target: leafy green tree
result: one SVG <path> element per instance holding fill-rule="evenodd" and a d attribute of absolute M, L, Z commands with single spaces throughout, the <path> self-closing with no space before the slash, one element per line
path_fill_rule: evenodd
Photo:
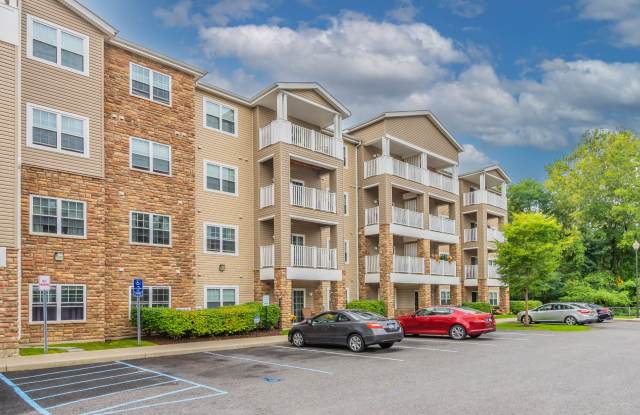
<path fill-rule="evenodd" d="M 543 184 L 533 179 L 525 179 L 510 186 L 508 190 L 508 207 L 510 215 L 517 212 L 533 212 L 550 213 L 552 205 L 552 197 Z"/>
<path fill-rule="evenodd" d="M 510 224 L 506 225 L 504 231 L 506 242 L 498 244 L 498 256 L 497 260 L 502 278 L 510 287 L 512 291 L 522 292 L 525 300 L 525 324 L 529 323 L 528 304 L 530 293 L 543 292 L 549 289 L 548 284 L 555 274 L 559 266 L 563 249 L 563 236 L 561 227 L 554 218 L 540 213 L 515 213 Z"/>

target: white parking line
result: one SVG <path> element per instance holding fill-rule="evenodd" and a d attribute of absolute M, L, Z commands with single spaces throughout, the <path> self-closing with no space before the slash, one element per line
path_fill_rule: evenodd
<path fill-rule="evenodd" d="M 38 401 L 54 397 L 66 395 L 91 390 L 118 385 L 144 380 L 161 377 L 163 375 L 156 375 L 147 377 L 128 380 L 122 382 L 118 382 L 110 384 L 91 387 L 78 390 L 67 391 L 34 399 L 36 401 Z"/>
<path fill-rule="evenodd" d="M 50 386 L 37 388 L 33 389 L 25 390 L 25 392 L 31 392 L 49 389 L 62 387 L 72 385 L 83 383 L 92 382 L 100 380 L 108 379 L 125 376 L 143 372 L 142 370 L 136 370 L 138 371 L 131 372 L 110 376 L 104 377 L 85 380 L 81 381 L 62 384 L 58 384 Z"/>
<path fill-rule="evenodd" d="M 106 412 L 100 412 L 100 415 L 105 415 L 119 413 L 124 412 L 128 412 L 140 409 L 144 409 L 154 407 L 167 405 L 177 403 L 181 403 L 204 399 L 211 397 L 215 397 L 220 396 L 227 393 L 212 393 L 214 394 L 209 394 L 201 396 L 194 397 L 177 400 L 169 401 L 158 403 L 140 406 L 112 411 Z"/>
<path fill-rule="evenodd" d="M 491 338 L 493 339 L 497 339 L 509 341 L 529 341 L 529 339 L 519 338 L 502 337 L 494 336 L 492 334 Z"/>
<path fill-rule="evenodd" d="M 485 341 L 487 340 L 461 340 L 463 341 L 445 339 L 439 340 L 423 338 L 407 339 L 403 340 L 403 344 L 405 342 L 415 341 L 419 343 L 426 342 L 436 343 L 455 346 L 459 345 L 464 346 L 469 345 L 474 346 L 497 347 L 495 344 L 490 344 Z"/>
<path fill-rule="evenodd" d="M 148 397 L 122 403 L 108 407 L 82 413 L 81 415 L 88 415 L 100 413 L 103 414 L 107 411 L 131 404 L 143 402 L 162 397 L 172 395 L 183 392 L 191 390 L 198 388 L 198 386 L 190 386 L 188 387 L 160 394 L 155 395 Z M 144 406 L 140 408 L 148 407 Z"/>
<path fill-rule="evenodd" d="M 60 380 L 69 378 L 85 376 L 93 374 L 108 372 L 119 370 L 129 370 L 129 367 L 124 366 L 117 368 L 104 370 L 73 375 L 46 379 L 26 382 L 16 383 L 16 385 L 20 386 L 30 384 L 46 382 L 56 380 Z"/>
<path fill-rule="evenodd" d="M 404 362 L 404 360 L 400 359 L 385 357 L 376 356 L 372 356 L 354 353 L 351 354 L 347 353 L 334 352 L 323 350 L 312 349 L 306 348 L 295 348 L 291 346 L 277 346 L 271 346 L 274 348 L 284 349 L 292 351 L 300 351 L 322 353 L 350 357 L 354 357 L 374 359 L 395 361 Z"/>
<path fill-rule="evenodd" d="M 270 365 L 278 366 L 287 368 L 296 369 L 332 375 L 332 373 L 326 371 L 315 369 L 297 366 L 267 361 L 260 360 L 249 358 L 237 356 L 228 355 L 211 352 L 203 352 L 206 354 L 227 358 L 259 363 Z"/>
<path fill-rule="evenodd" d="M 397 345 L 399 346 L 395 346 L 395 348 L 405 349 L 426 350 L 444 352 L 457 353 L 460 351 L 458 350 L 452 350 L 435 348 L 425 347 L 421 347 L 403 346 Z"/>
<path fill-rule="evenodd" d="M 557 336 L 553 334 L 533 333 L 519 333 L 512 331 L 500 331 L 501 336 L 502 334 L 506 335 L 525 336 L 529 336 L 550 337 L 554 337 Z"/>
<path fill-rule="evenodd" d="M 111 366 L 118 364 L 116 361 L 115 363 L 111 363 L 102 365 L 90 366 L 81 368 L 64 370 L 52 372 L 49 372 L 41 374 L 11 378 L 12 381 L 30 378 L 46 376 L 54 374 L 64 373 L 77 371 L 90 369 L 102 367 Z"/>

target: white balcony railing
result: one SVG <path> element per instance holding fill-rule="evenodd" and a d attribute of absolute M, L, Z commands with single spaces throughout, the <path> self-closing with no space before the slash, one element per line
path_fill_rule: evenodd
<path fill-rule="evenodd" d="M 429 186 L 435 187 L 439 189 L 447 191 L 451 193 L 458 193 L 457 190 L 456 184 L 452 177 L 433 171 L 429 170 Z"/>
<path fill-rule="evenodd" d="M 268 245 L 266 246 L 260 246 L 260 268 L 274 268 L 274 245 Z"/>
<path fill-rule="evenodd" d="M 371 160 L 365 161 L 365 178 L 383 174 L 391 174 L 416 182 L 427 185 L 427 170 L 420 167 L 389 156 L 382 156 Z"/>
<path fill-rule="evenodd" d="M 464 229 L 464 242 L 473 242 L 478 240 L 477 232 L 477 228 L 471 228 L 469 229 Z"/>
<path fill-rule="evenodd" d="M 260 149 L 279 142 L 289 143 L 297 146 L 302 147 L 334 157 L 342 159 L 343 155 L 342 146 L 342 142 L 334 137 L 315 130 L 309 129 L 286 120 L 275 120 L 268 125 L 259 129 L 259 145 Z"/>
<path fill-rule="evenodd" d="M 463 202 L 464 206 L 466 206 L 485 203 L 491 205 L 504 209 L 506 209 L 507 204 L 506 197 L 488 191 L 476 190 L 476 191 L 464 193 L 463 198 Z"/>
<path fill-rule="evenodd" d="M 477 279 L 478 277 L 478 266 L 477 264 L 475 265 L 465 265 L 464 268 L 464 275 L 466 279 Z"/>
<path fill-rule="evenodd" d="M 271 185 L 265 186 L 260 188 L 260 208 L 264 208 L 265 207 L 274 205 L 274 186 L 272 183 Z"/>
<path fill-rule="evenodd" d="M 487 240 L 490 241 L 504 242 L 504 236 L 502 232 L 496 229 L 492 228 L 487 228 Z"/>
<path fill-rule="evenodd" d="M 429 215 L 429 229 L 433 231 L 441 232 L 451 234 L 456 234 L 456 221 L 443 216 Z"/>
<path fill-rule="evenodd" d="M 488 266 L 488 272 L 487 274 L 488 278 L 500 278 L 499 269 L 498 265 L 490 264 Z"/>
<path fill-rule="evenodd" d="M 420 274 L 424 274 L 425 268 L 424 258 L 420 257 L 404 256 L 393 255 L 393 268 L 394 272 L 401 273 Z"/>
<path fill-rule="evenodd" d="M 336 197 L 335 193 L 319 189 L 307 187 L 291 183 L 290 188 L 291 204 L 295 206 L 336 213 Z"/>
<path fill-rule="evenodd" d="M 392 209 L 392 215 L 393 223 L 421 229 L 424 227 L 423 220 L 424 216 L 423 216 L 422 212 L 419 212 L 407 209 L 399 208 L 394 206 Z"/>
<path fill-rule="evenodd" d="M 379 222 L 379 207 L 375 206 L 377 207 L 367 208 L 365 210 L 365 225 L 371 225 L 378 224 Z"/>
<path fill-rule="evenodd" d="M 314 268 L 333 269 L 337 269 L 337 253 L 336 249 L 330 248 L 323 248 L 311 246 L 291 245 L 291 266 L 296 267 Z"/>
<path fill-rule="evenodd" d="M 430 259 L 430 274 L 435 275 L 456 276 L 456 261 L 451 261 Z"/>
<path fill-rule="evenodd" d="M 504 197 L 495 193 L 488 191 L 486 191 L 487 197 L 486 203 L 490 205 L 505 209 L 507 208 L 507 202 L 506 197 Z"/>
<path fill-rule="evenodd" d="M 365 256 L 365 272 L 368 273 L 378 273 L 379 271 L 379 255 L 372 255 L 370 256 Z"/>

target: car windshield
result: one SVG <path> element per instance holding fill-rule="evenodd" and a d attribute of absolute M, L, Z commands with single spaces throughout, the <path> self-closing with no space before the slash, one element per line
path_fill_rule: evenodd
<path fill-rule="evenodd" d="M 472 308 L 464 307 L 457 307 L 457 309 L 466 313 L 471 314 L 484 314 L 484 312 Z"/>
<path fill-rule="evenodd" d="M 350 311 L 350 313 L 355 319 L 360 320 L 386 320 L 386 318 L 378 314 L 372 312 L 359 310 L 357 311 Z"/>

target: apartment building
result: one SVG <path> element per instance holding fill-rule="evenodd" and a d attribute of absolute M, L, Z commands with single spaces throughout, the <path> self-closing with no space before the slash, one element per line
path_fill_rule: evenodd
<path fill-rule="evenodd" d="M 202 81 L 205 71 L 117 37 L 117 30 L 75 0 L 1 0 L 0 5 L 0 205 L 0 354 L 14 354 L 18 345 L 42 342 L 43 296 L 37 289 L 38 275 L 50 275 L 53 284 L 48 303 L 49 341 L 101 340 L 133 335 L 130 323 L 132 278 L 144 279 L 144 306 L 189 309 L 217 307 L 261 300 L 264 294 L 282 308 L 282 327 L 325 309 L 342 307 L 353 298 L 383 298 L 391 316 L 431 304 L 457 304 L 470 299 L 508 305 L 508 288 L 501 285 L 493 261 L 500 226 L 506 222 L 505 194 L 508 177 L 498 166 L 458 176 L 458 157 L 463 148 L 429 111 L 386 113 L 343 131 L 343 122 L 351 112 L 319 83 L 279 82 L 247 98 Z M 462 238 L 473 227 L 477 240 Z"/>

